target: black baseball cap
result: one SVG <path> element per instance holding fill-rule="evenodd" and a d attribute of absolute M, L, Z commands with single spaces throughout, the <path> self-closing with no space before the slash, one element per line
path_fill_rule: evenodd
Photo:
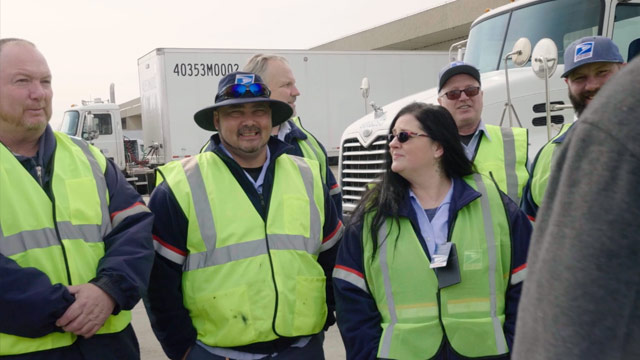
<path fill-rule="evenodd" d="M 439 84 L 438 91 L 439 93 L 449 79 L 456 75 L 462 74 L 466 74 L 472 77 L 477 80 L 479 84 L 481 83 L 480 74 L 477 68 L 472 65 L 465 63 L 461 61 L 456 61 L 449 64 L 440 70 L 439 77 Z"/>

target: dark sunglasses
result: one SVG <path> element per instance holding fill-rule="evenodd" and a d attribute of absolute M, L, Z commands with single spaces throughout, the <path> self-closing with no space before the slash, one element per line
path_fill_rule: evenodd
<path fill-rule="evenodd" d="M 217 97 L 219 101 L 244 97 L 269 97 L 271 93 L 267 86 L 261 83 L 254 83 L 250 84 L 233 84 L 228 86 L 224 88 L 218 93 Z"/>
<path fill-rule="evenodd" d="M 460 98 L 463 91 L 465 93 L 467 97 L 473 97 L 479 94 L 480 90 L 480 87 L 476 86 L 472 86 L 466 88 L 462 90 L 452 90 L 447 92 L 440 96 L 445 96 L 450 100 L 456 100 Z"/>
<path fill-rule="evenodd" d="M 397 138 L 400 143 L 404 143 L 408 141 L 410 138 L 415 137 L 430 137 L 429 135 L 425 134 L 420 134 L 413 132 L 405 131 L 403 131 L 396 134 L 391 133 L 387 135 L 388 142 L 391 143 L 397 136 Z"/>

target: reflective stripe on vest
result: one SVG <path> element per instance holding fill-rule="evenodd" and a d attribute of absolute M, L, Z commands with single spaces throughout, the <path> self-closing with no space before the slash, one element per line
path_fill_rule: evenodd
<path fill-rule="evenodd" d="M 194 213 L 199 226 L 200 236 L 203 241 L 208 252 L 204 252 L 189 254 L 185 261 L 184 270 L 189 271 L 261 255 L 266 254 L 267 250 L 264 246 L 265 238 L 230 245 L 216 249 L 217 234 L 213 216 L 208 200 L 207 192 L 197 158 L 193 156 L 182 163 L 191 192 L 191 200 L 194 207 Z M 314 219 L 320 219 L 319 208 L 312 203 L 309 209 L 311 231 L 309 237 L 297 235 L 279 234 L 269 234 L 270 249 L 277 250 L 301 250 L 315 256 L 319 255 L 320 247 L 316 240 L 321 238 L 321 224 Z M 291 158 L 298 168 L 302 176 L 305 187 L 307 197 L 314 199 L 313 175 L 308 165 L 300 158 L 292 156 Z"/>
<path fill-rule="evenodd" d="M 324 194 L 316 161 L 283 154 L 275 159 L 274 183 L 265 223 L 233 175 L 218 155 L 212 152 L 206 152 L 180 162 L 174 162 L 161 167 L 161 172 L 188 220 L 187 247 L 188 252 L 183 267 L 183 290 L 185 307 L 189 310 L 192 322 L 198 333 L 198 339 L 209 346 L 230 347 L 272 340 L 282 336 L 300 336 L 314 334 L 321 330 L 326 318 L 325 282 L 324 273 L 317 260 L 322 241 L 322 225 L 324 221 Z"/>
<path fill-rule="evenodd" d="M 474 164 L 480 173 L 488 176 L 491 175 L 497 183 L 501 190 L 503 191 L 518 204 L 522 196 L 522 192 L 529 178 L 529 174 L 527 169 L 528 135 L 527 130 L 523 128 L 508 128 L 491 125 L 485 125 L 487 131 L 491 140 L 485 138 L 481 138 L 479 147 L 473 159 Z"/>
<path fill-rule="evenodd" d="M 537 158 L 532 172 L 531 187 L 531 196 L 533 201 L 536 206 L 540 207 L 545 194 L 549 178 L 551 173 L 551 168 L 559 151 L 557 151 L 559 143 L 553 142 L 559 137 L 563 135 L 574 123 L 570 124 L 564 124 L 558 134 L 541 149 Z"/>
<path fill-rule="evenodd" d="M 22 267 L 34 267 L 47 274 L 52 284 L 60 283 L 65 285 L 86 283 L 95 277 L 99 260 L 105 254 L 102 238 L 112 230 L 108 207 L 108 192 L 103 174 L 106 168 L 106 160 L 98 150 L 77 139 L 55 132 L 56 150 L 52 159 L 51 191 L 55 200 L 53 203 L 36 181 L 4 146 L 0 144 L 0 196 L 3 200 L 0 204 L 0 253 L 12 259 Z M 15 355 L 67 346 L 75 342 L 76 336 L 71 333 L 52 333 L 39 338 L 26 338 L 0 333 L 0 355 Z M 117 316 L 111 316 L 97 333 L 110 333 L 121 331 L 130 321 L 130 312 L 123 311 Z"/>
<path fill-rule="evenodd" d="M 102 220 L 100 229 L 102 237 L 112 230 L 110 216 L 108 209 L 108 191 L 104 174 L 106 167 L 106 160 L 101 152 L 97 148 L 93 147 L 90 148 L 86 142 L 80 139 L 73 137 L 69 137 L 76 145 L 82 149 L 82 151 L 88 160 L 90 165 L 93 176 L 97 185 L 98 195 L 102 206 Z M 62 232 L 60 235 L 64 238 L 74 238 L 65 236 Z M 102 159 L 99 164 L 97 158 Z"/>
<path fill-rule="evenodd" d="M 423 262 L 428 264 L 428 260 L 407 218 L 400 218 L 400 227 L 395 221 L 388 219 L 382 223 L 378 233 L 378 250 L 374 258 L 371 257 L 373 249 L 371 236 L 367 231 L 370 227 L 371 216 L 367 216 L 363 230 L 364 259 L 366 278 L 382 318 L 381 326 L 382 330 L 377 357 L 382 358 L 405 359 L 430 358 L 435 355 L 443 339 L 443 332 L 439 320 L 438 301 L 436 296 L 438 285 L 434 272 L 426 267 L 428 271 L 417 271 Z M 418 260 L 420 265 L 415 269 L 416 263 L 409 261 L 417 256 L 424 259 Z M 396 243 L 397 237 L 402 238 L 402 246 Z M 414 286 L 415 282 L 422 285 L 418 287 Z"/>
<path fill-rule="evenodd" d="M 306 139 L 298 141 L 304 157 L 310 159 L 315 160 L 319 163 L 322 180 L 325 185 L 327 180 L 327 173 L 326 175 L 327 164 L 325 155 L 315 137 L 303 127 L 302 127 L 300 119 L 297 116 L 290 119 L 307 137 Z"/>
<path fill-rule="evenodd" d="M 46 228 L 35 230 L 29 230 L 8 236 L 4 236 L 0 224 L 0 253 L 6 256 L 11 256 L 22 253 L 29 250 L 44 248 L 55 246 L 60 244 L 54 228 Z M 57 222 L 57 227 L 61 235 L 66 234 L 63 238 L 78 239 L 82 239 L 86 242 L 91 243 L 100 243 L 102 240 L 99 230 L 95 225 L 74 225 L 69 222 Z"/>
<path fill-rule="evenodd" d="M 378 236 L 378 253 L 371 259 L 371 236 L 366 232 L 370 225 L 371 216 L 366 217 L 363 229 L 364 239 L 365 271 L 368 283 L 382 317 L 382 332 L 377 357 L 404 359 L 433 357 L 439 349 L 444 332 L 454 350 L 464 356 L 475 357 L 498 355 L 508 352 L 506 341 L 502 327 L 504 320 L 504 301 L 510 269 L 510 237 L 508 221 L 499 193 L 493 184 L 489 182 L 491 189 L 487 189 L 481 175 L 475 174 L 473 180 L 469 177 L 464 179 L 482 195 L 459 211 L 449 239 L 457 245 L 460 271 L 463 282 L 440 290 L 440 299 L 436 298 L 438 286 L 436 275 L 428 266 L 429 261 L 408 219 L 401 218 L 399 227 L 393 220 L 387 219 L 381 226 Z M 483 283 L 487 284 L 486 288 L 474 286 Z M 478 235 L 478 228 L 485 229 Z M 416 282 L 424 285 L 416 288 Z"/>
<path fill-rule="evenodd" d="M 380 254 L 380 268 L 382 272 L 384 286 L 384 290 L 387 304 L 387 309 L 389 313 L 389 323 L 386 330 L 383 334 L 379 349 L 379 353 L 380 357 L 387 357 L 390 355 L 391 339 L 397 320 L 396 307 L 391 285 L 388 263 L 387 262 L 387 241 L 385 241 L 387 233 L 387 225 L 386 222 L 381 227 L 378 236 L 379 242 L 378 242 Z"/>
<path fill-rule="evenodd" d="M 492 216 L 492 210 L 489 203 L 490 199 L 488 195 L 487 189 L 481 175 L 475 173 L 473 177 L 478 188 L 477 190 L 483 195 L 480 198 L 484 225 L 484 229 L 487 248 L 489 277 L 488 275 L 490 299 L 490 314 L 494 329 L 495 342 L 498 354 L 502 354 L 508 351 L 502 327 L 502 323 L 498 317 L 497 310 L 497 293 L 496 282 L 497 260 L 496 238 L 494 231 Z M 501 294 L 505 294 L 506 287 L 502 290 Z M 510 260 L 506 263 L 510 265 Z M 507 239 L 510 241 L 510 235 Z"/>

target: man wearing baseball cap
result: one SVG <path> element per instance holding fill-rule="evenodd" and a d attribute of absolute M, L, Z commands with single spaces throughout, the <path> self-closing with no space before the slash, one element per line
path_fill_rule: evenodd
<path fill-rule="evenodd" d="M 323 359 L 323 330 L 334 322 L 333 313 L 334 306 L 330 278 L 343 228 L 327 190 L 322 181 L 318 163 L 313 160 L 286 154 L 289 146 L 271 135 L 272 128 L 291 118 L 292 109 L 287 103 L 269 98 L 270 91 L 257 74 L 237 71 L 224 77 L 220 81 L 214 104 L 195 113 L 195 122 L 204 129 L 219 132 L 212 136 L 206 150 L 196 156 L 158 168 L 159 183 L 150 198 L 149 207 L 156 215 L 153 232 L 156 255 L 146 301 L 153 329 L 165 352 L 172 359 Z"/>
<path fill-rule="evenodd" d="M 568 95 L 578 119 L 600 89 L 623 65 L 624 61 L 615 43 L 608 38 L 600 36 L 590 36 L 581 38 L 571 43 L 566 49 L 564 55 L 564 71 L 562 75 L 568 86 Z M 569 133 L 568 131 L 574 123 L 564 125 L 559 133 L 540 149 L 532 165 L 531 177 L 526 187 L 522 205 L 530 220 L 535 221 L 539 207 L 541 206 L 551 172 L 551 165 L 556 150 Z"/>
<path fill-rule="evenodd" d="M 450 112 L 456 123 L 462 145 L 468 158 L 473 161 L 479 173 L 492 176 L 502 191 L 518 204 L 522 196 L 524 187 L 528 181 L 529 175 L 527 168 L 528 144 L 528 131 L 523 128 L 511 128 L 485 124 L 481 117 L 483 105 L 483 93 L 481 89 L 481 80 L 479 71 L 473 66 L 457 60 L 444 67 L 439 74 L 438 102 Z"/>

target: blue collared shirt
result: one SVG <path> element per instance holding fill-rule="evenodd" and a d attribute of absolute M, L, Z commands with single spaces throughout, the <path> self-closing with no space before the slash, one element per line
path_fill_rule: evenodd
<path fill-rule="evenodd" d="M 447 242 L 448 234 L 448 222 L 449 208 L 453 192 L 453 180 L 451 186 L 441 204 L 437 207 L 435 215 L 431 221 L 428 218 L 423 207 L 422 207 L 413 191 L 409 190 L 409 194 L 411 202 L 417 216 L 418 222 L 422 236 L 426 243 L 431 258 L 435 252 L 436 243 L 440 245 Z"/>
<path fill-rule="evenodd" d="M 477 129 L 468 145 L 461 143 L 465 151 L 465 155 L 469 160 L 473 160 L 475 153 L 476 148 L 482 134 L 483 132 L 489 141 L 491 141 L 491 139 L 483 121 L 480 121 Z"/>
<path fill-rule="evenodd" d="M 270 163 L 270 151 L 268 146 L 266 146 L 267 153 L 266 156 L 266 162 L 262 165 L 262 169 L 259 176 L 255 181 L 245 169 L 244 172 L 247 177 L 254 186 L 258 193 L 262 195 L 262 190 L 264 179 L 266 173 L 266 169 L 267 169 Z M 226 154 L 231 158 L 235 160 L 233 157 L 224 146 L 223 142 L 221 141 L 219 146 L 221 147 L 225 154 Z"/>

